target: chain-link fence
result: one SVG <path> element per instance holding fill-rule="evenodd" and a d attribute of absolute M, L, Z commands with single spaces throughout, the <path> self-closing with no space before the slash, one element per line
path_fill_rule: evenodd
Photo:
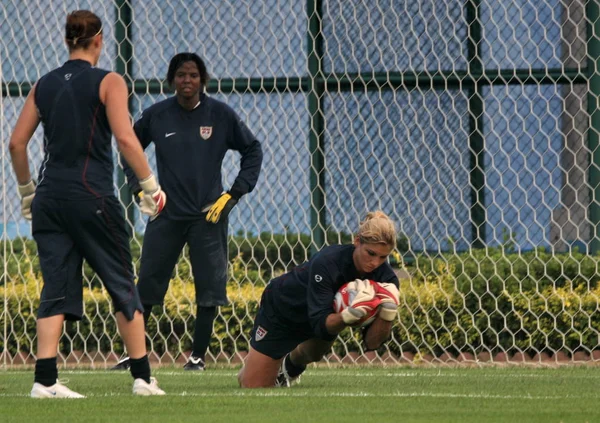
<path fill-rule="evenodd" d="M 600 114 L 597 109 L 600 92 L 600 14 L 598 0 L 407 0 L 205 1 L 93 1 L 2 0 L 2 26 L 0 30 L 2 175 L 2 333 L 0 341 L 5 367 L 33 359 L 35 311 L 42 282 L 28 223 L 20 217 L 16 185 L 7 151 L 9 135 L 32 83 L 67 59 L 63 30 L 65 15 L 74 8 L 89 8 L 104 20 L 105 49 L 98 66 L 122 72 L 131 86 L 131 115 L 171 94 L 164 81 L 169 60 L 176 52 L 193 51 L 205 59 L 212 77 L 207 92 L 233 107 L 263 143 L 264 163 L 258 186 L 231 214 L 231 277 L 228 288 L 232 304 L 219 312 L 209 356 L 234 362 L 246 351 L 248 333 L 262 287 L 274 275 L 290 269 L 322 245 L 347 241 L 366 211 L 381 208 L 399 223 L 398 253 L 404 258 L 400 316 L 391 341 L 375 360 L 434 357 L 444 358 L 510 356 L 577 360 L 594 355 L 599 340 L 597 270 L 600 173 Z M 122 351 L 107 297 L 95 275 L 86 268 L 86 319 L 69 327 L 61 343 L 62 357 L 80 363 L 113 361 Z M 184 254 L 176 269 L 162 314 L 152 319 L 148 333 L 151 346 L 163 363 L 171 363 L 190 349 L 194 299 L 189 264 Z M 127 209 L 137 265 L 144 226 L 118 170 L 114 185 Z M 364 359 L 357 333 L 344 333 L 330 359 Z M 30 148 L 31 165 L 37 169 L 42 159 L 42 133 L 38 129 Z M 237 156 L 226 158 L 225 187 L 230 185 L 237 172 Z"/>

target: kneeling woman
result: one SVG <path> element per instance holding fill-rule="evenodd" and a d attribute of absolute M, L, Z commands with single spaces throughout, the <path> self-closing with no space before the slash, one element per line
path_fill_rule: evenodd
<path fill-rule="evenodd" d="M 288 386 L 299 377 L 309 363 L 318 361 L 329 352 L 336 337 L 345 327 L 354 325 L 363 317 L 374 309 L 379 308 L 378 316 L 365 333 L 365 344 L 368 350 L 376 349 L 389 338 L 393 322 L 396 318 L 399 294 L 397 277 L 387 260 L 395 245 L 396 235 L 394 224 L 389 217 L 380 211 L 368 213 L 351 245 L 336 245 L 325 247 L 307 262 L 272 280 L 265 288 L 251 334 L 250 350 L 237 378 L 242 388 Z M 340 313 L 335 313 L 332 305 L 336 293 L 343 284 L 356 280 L 360 289 L 350 307 Z M 367 280 L 384 283 L 385 289 L 379 289 Z"/>

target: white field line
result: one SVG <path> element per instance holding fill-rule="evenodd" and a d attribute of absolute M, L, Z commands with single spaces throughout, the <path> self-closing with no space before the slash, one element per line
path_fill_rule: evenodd
<path fill-rule="evenodd" d="M 513 373 L 505 374 L 500 371 L 496 373 L 484 373 L 476 370 L 472 372 L 439 372 L 435 373 L 427 372 L 388 372 L 384 373 L 370 372 L 354 372 L 333 370 L 327 371 L 316 371 L 307 370 L 305 375 L 309 377 L 329 377 L 333 376 L 340 377 L 363 378 L 380 377 L 395 378 L 478 378 L 482 377 L 499 379 L 504 378 L 555 378 L 561 375 L 549 369 L 533 373 Z M 237 372 L 210 371 L 198 372 L 164 370 L 156 369 L 151 374 L 158 376 L 184 376 L 196 378 L 197 377 L 205 378 L 210 377 L 237 377 Z M 59 370 L 59 375 L 112 375 L 125 374 L 129 375 L 129 372 L 111 371 L 103 369 L 93 370 Z M 600 372 L 591 372 L 589 373 L 572 376 L 566 373 L 562 375 L 566 377 L 572 377 L 578 379 L 600 379 Z M 2 376 L 21 375 L 32 375 L 34 370 L 23 370 L 13 371 L 9 370 L 7 371 L 0 371 L 0 379 Z"/>
<path fill-rule="evenodd" d="M 187 392 L 173 393 L 168 393 L 167 396 L 208 398 L 239 397 L 287 397 L 294 398 L 298 397 L 311 398 L 339 397 L 342 398 L 364 398 L 368 397 L 389 398 L 436 398 L 469 399 L 516 400 L 548 400 L 583 399 L 600 399 L 600 396 L 590 395 L 570 395 L 536 396 L 527 394 L 523 395 L 501 395 L 480 393 L 473 394 L 436 393 L 423 391 L 419 392 L 396 392 L 383 394 L 379 393 L 357 392 L 350 393 L 338 392 L 297 392 L 287 389 L 270 391 L 258 390 L 242 390 L 235 392 L 210 393 L 206 392 L 200 393 Z M 132 394 L 110 392 L 103 394 L 93 394 L 87 395 L 87 398 L 127 397 L 132 397 Z M 16 394 L 2 393 L 0 398 L 6 398 L 29 397 L 28 394 Z"/>

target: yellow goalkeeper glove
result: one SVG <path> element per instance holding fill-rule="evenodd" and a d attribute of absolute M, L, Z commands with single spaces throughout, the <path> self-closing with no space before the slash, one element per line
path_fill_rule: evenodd
<path fill-rule="evenodd" d="M 211 223 L 215 223 L 219 222 L 221 218 L 226 218 L 232 209 L 237 203 L 238 200 L 233 197 L 230 193 L 223 193 L 217 200 L 209 209 L 206 217 L 206 221 Z"/>

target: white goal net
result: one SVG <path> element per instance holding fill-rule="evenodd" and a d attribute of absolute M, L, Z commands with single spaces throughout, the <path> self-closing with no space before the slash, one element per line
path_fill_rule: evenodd
<path fill-rule="evenodd" d="M 212 77 L 207 92 L 233 107 L 263 144 L 264 162 L 258 185 L 231 213 L 229 306 L 220 307 L 207 360 L 238 364 L 247 351 L 249 332 L 263 287 L 273 277 L 304 261 L 322 245 L 348 241 L 367 210 L 381 209 L 395 220 L 401 235 L 391 261 L 401 276 L 401 307 L 391 340 L 377 352 L 365 352 L 358 331 L 344 331 L 327 358 L 329 362 L 441 363 L 461 361 L 573 362 L 597 360 L 600 333 L 597 253 L 600 247 L 600 26 L 600 0 L 263 0 L 165 0 L 31 1 L 1 0 L 0 61 L 2 95 L 0 100 L 2 267 L 0 283 L 0 353 L 3 368 L 34 362 L 35 318 L 42 281 L 29 223 L 22 218 L 8 151 L 9 138 L 30 87 L 40 76 L 67 60 L 63 23 L 69 10 L 88 8 L 100 16 L 104 24 L 105 49 L 98 66 L 123 73 L 131 88 L 130 109 L 132 117 L 153 103 L 172 95 L 164 81 L 169 60 L 177 52 L 192 51 L 204 58 Z M 94 272 L 85 267 L 85 319 L 67 326 L 59 348 L 62 363 L 106 367 L 124 353 L 107 294 Z M 195 308 L 190 264 L 184 252 L 176 268 L 162 312 L 153 314 L 147 331 L 154 360 L 166 365 L 184 360 L 191 349 Z M 126 209 L 137 268 L 144 225 L 118 169 L 114 186 Z M 31 168 L 37 170 L 42 158 L 42 129 L 37 130 L 30 147 Z M 238 156 L 227 156 L 224 186 L 230 186 L 237 172 Z"/>

